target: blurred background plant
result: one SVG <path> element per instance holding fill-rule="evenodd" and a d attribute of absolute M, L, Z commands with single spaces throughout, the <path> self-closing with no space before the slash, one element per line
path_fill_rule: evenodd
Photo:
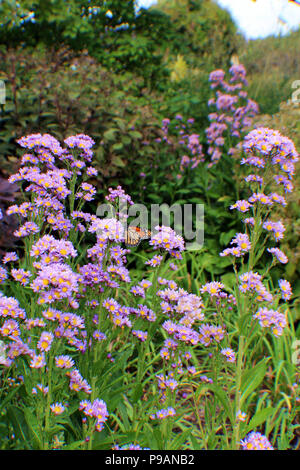
<path fill-rule="evenodd" d="M 249 92 L 254 99 L 259 102 L 261 113 L 266 114 L 273 114 L 279 112 L 280 104 L 289 100 L 293 92 L 292 83 L 300 78 L 300 66 L 297 58 L 299 49 L 300 39 L 300 31 L 295 31 L 286 36 L 270 37 L 242 42 L 239 49 L 239 60 L 245 65 L 249 82 Z"/>

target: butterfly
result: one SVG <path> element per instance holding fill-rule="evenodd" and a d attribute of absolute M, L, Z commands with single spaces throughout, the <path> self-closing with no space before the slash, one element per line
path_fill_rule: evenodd
<path fill-rule="evenodd" d="M 143 230 L 138 227 L 132 226 L 130 226 L 125 232 L 125 241 L 126 245 L 133 246 L 137 246 L 142 240 L 147 239 L 151 237 L 151 231 L 147 230 Z"/>

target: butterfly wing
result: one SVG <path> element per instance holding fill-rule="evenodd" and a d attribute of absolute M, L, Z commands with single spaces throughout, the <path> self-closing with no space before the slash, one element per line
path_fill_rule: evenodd
<path fill-rule="evenodd" d="M 141 241 L 142 240 L 147 239 L 151 237 L 151 232 L 148 230 L 141 230 L 140 228 L 136 227 L 128 227 L 128 228 L 125 232 L 125 243 L 130 246 L 137 246 Z"/>
<path fill-rule="evenodd" d="M 143 231 L 140 232 L 141 239 L 147 239 L 151 238 L 151 231 L 147 230 Z"/>
<path fill-rule="evenodd" d="M 136 246 L 140 243 L 141 239 L 139 232 L 135 230 L 135 227 L 128 227 L 128 228 L 125 233 L 125 241 L 126 245 L 132 246 Z"/>

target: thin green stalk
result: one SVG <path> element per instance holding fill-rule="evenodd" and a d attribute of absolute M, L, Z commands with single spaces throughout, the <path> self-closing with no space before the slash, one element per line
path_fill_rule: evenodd
<path fill-rule="evenodd" d="M 48 375 L 47 373 L 48 381 L 48 391 L 46 401 L 45 419 L 45 423 L 44 434 L 45 434 L 44 447 L 45 450 L 49 449 L 50 433 L 50 414 L 51 410 L 50 407 L 51 403 L 52 387 L 52 376 L 53 360 L 53 356 L 51 355 L 49 359 L 48 370 Z"/>
<path fill-rule="evenodd" d="M 205 435 L 202 424 L 201 419 L 199 412 L 198 405 L 196 401 L 196 399 L 193 388 L 191 387 L 192 394 L 193 398 L 195 413 L 196 411 L 197 420 L 201 434 L 204 447 L 207 451 L 207 445 Z"/>
<path fill-rule="evenodd" d="M 241 387 L 243 368 L 244 347 L 245 345 L 245 337 L 241 335 L 239 338 L 238 359 L 237 362 L 236 374 L 235 395 L 235 418 L 237 413 L 240 409 L 241 397 Z M 236 420 L 233 431 L 232 448 L 233 450 L 237 450 L 239 447 L 239 443 L 240 421 Z"/>

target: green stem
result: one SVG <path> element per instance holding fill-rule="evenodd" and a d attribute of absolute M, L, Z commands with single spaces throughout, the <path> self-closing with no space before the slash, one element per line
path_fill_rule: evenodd
<path fill-rule="evenodd" d="M 48 372 L 48 390 L 46 402 L 45 419 L 45 429 L 44 427 L 45 433 L 44 448 L 45 450 L 49 449 L 50 437 L 49 433 L 50 431 L 50 414 L 51 410 L 50 409 L 51 402 L 52 382 L 51 384 L 52 376 L 53 358 L 51 355 L 49 359 Z"/>
<path fill-rule="evenodd" d="M 241 335 L 239 338 L 239 342 L 238 357 L 236 373 L 235 397 L 235 418 L 237 413 L 240 409 L 241 397 L 241 384 L 243 368 L 243 361 L 245 341 L 245 337 Z M 233 450 L 239 450 L 239 440 L 240 422 L 237 420 L 235 423 L 233 432 L 232 447 Z"/>
<path fill-rule="evenodd" d="M 193 388 L 191 387 L 192 394 L 193 398 L 195 413 L 196 411 L 197 420 L 201 434 L 204 447 L 207 451 L 207 447 L 205 435 L 202 424 L 201 419 L 199 412 L 198 406 Z"/>
<path fill-rule="evenodd" d="M 95 425 L 94 420 L 95 419 L 90 419 L 90 421 L 88 431 L 88 435 L 89 439 L 88 444 L 87 446 L 88 450 L 92 450 L 92 446 L 93 442 L 94 431 L 93 429 Z M 92 404 L 97 395 L 96 383 L 97 377 L 93 377 L 91 381 L 92 394 L 91 395 L 91 402 Z"/>

